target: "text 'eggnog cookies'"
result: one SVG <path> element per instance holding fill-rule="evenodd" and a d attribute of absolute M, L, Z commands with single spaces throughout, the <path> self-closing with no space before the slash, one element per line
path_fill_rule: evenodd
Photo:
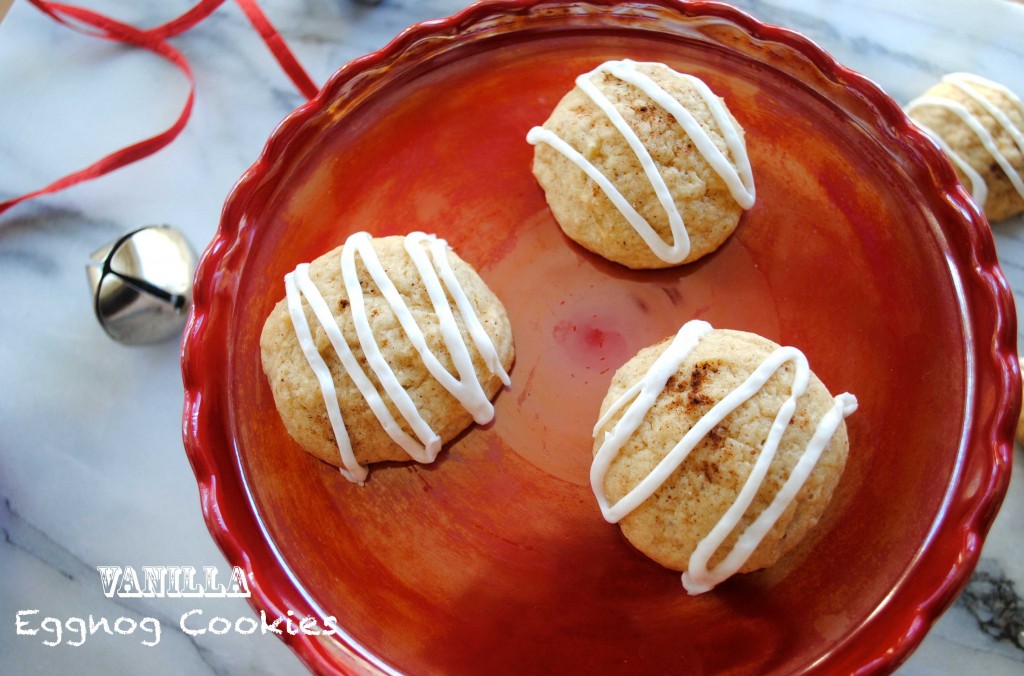
<path fill-rule="evenodd" d="M 961 181 L 971 190 L 973 199 L 994 223 L 1024 212 L 1024 105 L 1019 97 L 1006 87 L 978 76 L 966 73 L 951 73 L 906 106 L 907 113 L 921 128 L 933 136 L 950 159 Z"/>
<path fill-rule="evenodd" d="M 683 572 L 683 585 L 691 595 L 706 592 L 736 572 L 748 572 L 770 566 L 799 543 L 818 521 L 829 502 L 845 466 L 849 446 L 844 419 L 856 409 L 857 401 L 850 393 L 833 397 L 812 372 L 803 353 L 751 333 L 714 329 L 704 321 L 690 321 L 672 338 L 642 350 L 615 373 L 596 426 L 591 484 L 607 521 L 619 524 L 625 537 L 639 550 L 663 566 Z"/>
<path fill-rule="evenodd" d="M 433 462 L 443 445 L 473 422 L 486 423 L 493 418 L 492 396 L 509 380 L 507 372 L 514 360 L 511 327 L 503 305 L 469 265 L 452 252 L 445 241 L 422 233 L 373 239 L 368 233 L 355 233 L 340 247 L 285 275 L 286 296 L 267 317 L 260 340 L 262 363 L 287 432 L 309 453 L 341 468 L 346 478 L 361 483 L 367 474 L 366 464 L 387 460 Z"/>
<path fill-rule="evenodd" d="M 526 139 L 535 146 L 533 171 L 562 230 L 583 247 L 610 260 L 635 269 L 663 268 L 691 262 L 717 249 L 734 232 L 743 210 L 754 205 L 755 191 L 743 130 L 722 101 L 699 78 L 675 72 L 664 64 L 609 61 L 576 79 L 576 86 L 558 104 L 543 127 L 533 127 Z"/>

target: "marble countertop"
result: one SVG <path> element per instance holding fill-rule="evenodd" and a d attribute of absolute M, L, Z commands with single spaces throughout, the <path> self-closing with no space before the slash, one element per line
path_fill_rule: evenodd
<path fill-rule="evenodd" d="M 195 481 L 179 436 L 182 393 L 178 351 L 173 343 L 129 349 L 110 342 L 94 320 L 83 268 L 89 253 L 124 232 L 152 222 L 177 224 L 199 248 L 211 240 L 228 189 L 256 157 L 273 126 L 302 101 L 237 7 L 229 2 L 197 28 L 173 40 L 195 70 L 198 94 L 192 119 L 180 138 L 159 154 L 101 179 L 16 207 L 0 217 L 0 285 L 5 297 L 0 326 L 0 499 L 0 619 L 0 671 L 11 673 L 300 673 L 303 667 L 279 639 L 258 635 L 188 636 L 177 629 L 179 615 L 198 605 L 195 599 L 107 599 L 98 580 L 97 565 L 179 565 L 230 570 L 203 523 Z M 188 87 L 176 69 L 151 55 L 74 34 L 19 1 L 0 25 L 0 200 L 36 188 L 108 152 L 165 128 L 179 112 Z M 1024 95 L 1024 6 L 1003 0 L 742 0 L 734 3 L 766 21 L 791 27 L 810 36 L 845 64 L 871 77 L 903 104 L 949 71 L 971 71 L 996 79 Z M 1024 670 L 1023 635 L 999 637 L 1003 625 L 989 621 L 987 634 L 975 616 L 990 620 L 992 599 L 1020 602 L 1010 584 L 1024 590 L 1024 479 L 1018 470 L 983 552 L 981 566 L 966 594 L 944 615 L 900 672 L 907 674 L 1017 674 Z M 455 0 L 385 0 L 377 5 L 346 0 L 264 0 L 262 5 L 317 83 L 348 60 L 378 48 L 412 22 L 450 14 L 466 3 Z M 36 608 L 35 627 L 42 617 L 160 618 L 163 631 L 157 646 L 144 646 L 143 624 L 134 636 L 91 635 L 82 646 L 43 644 L 44 635 L 17 635 L 16 613 Z M 181 0 L 92 0 L 86 4 L 136 25 L 151 26 L 183 12 L 190 4 Z M 994 227 L 1000 257 L 1016 297 L 1024 292 L 1024 218 Z M 205 614 L 236 618 L 253 614 L 243 599 L 201 599 Z M 1020 633 L 1023 609 L 1017 607 L 1015 630 Z"/>

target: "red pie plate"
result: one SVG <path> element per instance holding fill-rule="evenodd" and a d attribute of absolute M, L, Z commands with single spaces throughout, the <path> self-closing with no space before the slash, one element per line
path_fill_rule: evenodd
<path fill-rule="evenodd" d="M 1020 388 L 1012 297 L 998 267 L 989 228 L 939 151 L 880 89 L 792 31 L 763 24 L 724 4 L 659 1 L 626 3 L 490 2 L 408 29 L 388 46 L 339 70 L 316 98 L 287 117 L 228 198 L 219 231 L 200 262 L 183 352 L 185 445 L 198 479 L 205 519 L 229 561 L 249 573 L 253 605 L 273 617 L 333 616 L 342 630 L 336 637 L 284 636 L 307 665 L 318 671 L 444 673 L 605 672 L 752 673 L 891 669 L 903 661 L 966 582 L 1006 488 Z M 710 593 L 690 598 L 674 574 L 639 555 L 602 518 L 588 484 L 592 426 L 613 372 L 636 351 L 667 336 L 694 317 L 801 348 L 831 392 L 855 392 L 861 407 L 848 421 L 851 449 L 847 470 L 819 528 L 797 550 L 767 571 L 735 577 Z M 343 242 L 356 229 L 381 235 L 423 230 L 444 236 L 504 300 L 513 326 L 517 356 L 511 389 L 499 393 L 495 422 L 466 431 L 431 465 L 376 465 L 362 489 L 299 449 L 283 428 L 261 367 L 258 340 L 264 319 L 283 294 L 283 274 Z M 758 200 L 722 249 L 693 265 L 660 272 L 630 272 L 586 252 L 561 235 L 530 172 L 529 127 L 543 122 L 577 75 L 609 58 L 660 61 L 705 79 L 745 127 L 757 184 Z"/>

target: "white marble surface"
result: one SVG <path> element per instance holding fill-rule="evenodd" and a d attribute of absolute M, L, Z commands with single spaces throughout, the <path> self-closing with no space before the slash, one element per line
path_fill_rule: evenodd
<path fill-rule="evenodd" d="M 173 42 L 192 60 L 199 92 L 193 118 L 181 138 L 158 155 L 104 178 L 15 208 L 0 218 L 0 285 L 5 303 L 0 326 L 0 529 L 0 671 L 7 673 L 296 673 L 303 668 L 282 643 L 271 637 L 218 636 L 188 637 L 176 629 L 178 616 L 198 603 L 187 599 L 109 600 L 102 595 L 95 565 L 214 565 L 229 571 L 202 521 L 196 487 L 180 438 L 181 383 L 174 343 L 128 350 L 108 340 L 93 319 L 82 267 L 90 251 L 125 231 L 148 223 L 175 223 L 201 248 L 212 237 L 227 190 L 254 159 L 275 123 L 302 101 L 235 6 L 229 2 L 204 24 Z M 30 190 L 113 149 L 164 128 L 178 112 L 186 87 L 176 70 L 155 57 L 73 34 L 19 1 L 0 26 L 0 198 Z M 870 76 L 903 103 L 947 71 L 966 70 L 990 76 L 1024 94 L 1024 6 L 1002 0 L 747 0 L 736 3 L 760 18 L 805 32 L 848 65 Z M 449 14 L 465 3 L 454 0 L 385 0 L 376 8 L 343 0 L 263 1 L 265 9 L 318 83 L 348 60 L 376 48 L 413 21 Z M 902 670 L 905 674 L 1022 673 L 1024 651 L 984 635 L 964 605 L 955 605 L 940 621 Z M 93 636 L 82 646 L 43 646 L 41 637 L 17 636 L 14 616 L 20 609 L 40 609 L 43 616 L 160 617 L 163 631 L 157 647 L 142 646 L 143 636 Z M 1024 481 L 1019 471 L 983 553 L 983 564 L 1024 586 Z M 180 0 L 93 0 L 87 4 L 137 25 L 150 26 L 182 12 L 189 4 Z M 1016 294 L 1024 293 L 1024 221 L 1018 219 L 995 227 L 1000 254 Z M 252 613 L 243 600 L 204 600 L 200 607 L 208 614 L 235 618 Z"/>

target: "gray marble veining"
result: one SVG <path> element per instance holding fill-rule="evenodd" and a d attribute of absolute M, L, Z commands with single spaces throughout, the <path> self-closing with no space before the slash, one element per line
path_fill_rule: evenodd
<path fill-rule="evenodd" d="M 179 415 L 182 395 L 177 351 L 169 344 L 128 350 L 109 341 L 93 320 L 82 267 L 90 251 L 129 229 L 152 223 L 174 223 L 199 247 L 212 238 L 227 191 L 255 158 L 275 124 L 302 101 L 235 5 L 228 3 L 206 22 L 173 42 L 191 61 L 197 81 L 197 100 L 190 125 L 176 142 L 154 157 L 82 186 L 17 207 L 0 218 L 0 285 L 5 301 L 0 327 L 0 521 L 0 639 L 1 671 L 16 673 L 301 673 L 302 667 L 281 642 L 269 636 L 189 636 L 177 629 L 178 616 L 196 604 L 186 599 L 107 599 L 99 589 L 95 566 L 113 563 L 138 567 L 159 563 L 228 568 L 202 523 L 194 478 L 181 448 Z M 31 190 L 114 149 L 163 129 L 174 119 L 184 99 L 187 85 L 175 69 L 155 57 L 69 33 L 25 3 L 16 3 L 0 27 L 0 198 Z M 845 64 L 871 77 L 903 104 L 948 71 L 967 70 L 989 76 L 1024 94 L 1024 6 L 1003 0 L 743 0 L 735 3 L 759 18 L 804 32 Z M 1017 472 L 967 593 L 946 613 L 901 671 L 906 674 L 1019 673 L 1024 669 L 1021 592 L 1024 588 L 1024 478 Z M 414 21 L 448 15 L 466 3 L 446 0 L 385 0 L 377 5 L 343 0 L 264 0 L 262 6 L 318 83 L 350 59 L 377 48 Z M 161 617 L 164 632 L 158 647 L 147 647 L 136 637 L 94 636 L 83 647 L 48 646 L 14 633 L 15 609 L 38 608 L 56 616 Z M 138 25 L 152 26 L 184 11 L 187 1 L 97 0 L 91 6 Z M 1024 218 L 994 227 L 1001 262 L 1017 297 L 1024 293 Z M 204 599 L 205 612 L 234 618 L 252 613 L 243 600 Z"/>

